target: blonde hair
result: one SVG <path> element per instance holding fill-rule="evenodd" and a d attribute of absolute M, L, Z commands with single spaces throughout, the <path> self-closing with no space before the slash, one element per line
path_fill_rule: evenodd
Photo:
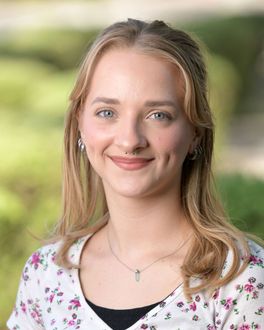
<path fill-rule="evenodd" d="M 185 159 L 183 166 L 181 184 L 181 202 L 188 220 L 194 231 L 194 240 L 181 269 L 184 282 L 184 291 L 187 296 L 204 289 L 212 291 L 218 287 L 227 283 L 241 272 L 246 265 L 248 259 L 244 257 L 244 264 L 241 268 L 241 253 L 238 245 L 243 247 L 246 256 L 250 253 L 243 233 L 230 224 L 213 189 L 213 178 L 211 169 L 214 135 L 214 126 L 211 112 L 207 98 L 207 74 L 204 62 L 198 44 L 185 32 L 171 28 L 162 21 L 154 21 L 149 23 L 132 19 L 126 21 L 115 23 L 104 30 L 96 39 L 91 46 L 81 66 L 77 80 L 70 97 L 70 105 L 65 128 L 65 150 L 63 196 L 63 212 L 62 217 L 56 227 L 54 235 L 55 239 L 62 239 L 63 243 L 57 255 L 57 263 L 65 267 L 80 267 L 70 263 L 67 258 L 68 250 L 75 240 L 98 230 L 107 223 L 107 207 L 101 180 L 91 166 L 86 155 L 82 154 L 78 147 L 77 142 L 79 135 L 77 115 L 82 110 L 89 88 L 89 83 L 95 67 L 102 54 L 114 47 L 131 47 L 175 64 L 181 70 L 185 83 L 185 93 L 183 108 L 192 124 L 200 136 L 200 145 L 203 151 L 202 155 L 196 160 Z M 233 263 L 227 274 L 221 278 L 221 274 L 228 250 L 233 252 Z M 190 287 L 190 280 L 194 277 L 199 277 L 201 281 L 200 286 Z"/>

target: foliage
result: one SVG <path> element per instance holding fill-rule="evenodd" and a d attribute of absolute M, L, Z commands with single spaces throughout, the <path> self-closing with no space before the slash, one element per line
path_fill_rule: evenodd
<path fill-rule="evenodd" d="M 91 41 L 95 36 L 97 31 L 88 31 L 68 29 L 58 30 L 48 29 L 42 29 L 26 30 L 9 34 L 1 40 L 0 47 L 0 53 L 11 58 L 25 58 L 27 59 L 41 61 L 45 63 L 50 64 L 62 70 L 70 69 L 79 65 L 81 58 Z"/>
<path fill-rule="evenodd" d="M 264 206 L 263 202 L 264 190 L 264 182 L 254 178 L 245 177 L 238 175 L 222 175 L 218 177 L 218 183 L 219 191 L 221 194 L 226 208 L 233 223 L 243 230 L 257 235 L 264 239 Z"/>
<path fill-rule="evenodd" d="M 42 243 L 31 236 L 30 232 L 43 237 L 59 217 L 60 207 L 63 122 L 68 104 L 67 100 L 74 82 L 77 67 L 89 41 L 94 37 L 96 31 L 55 30 L 33 30 L 2 36 L 0 42 L 0 103 L 0 151 L 2 156 L 0 164 L 0 247 L 2 252 L 0 258 L 1 267 L 0 274 L 0 282 L 4 298 L 0 302 L 1 321 L 6 319 L 12 308 L 20 274 L 27 257 Z M 212 107 L 216 114 L 217 134 L 217 150 L 222 143 L 226 122 L 234 111 L 244 85 L 240 78 L 246 79 L 256 55 L 259 35 L 257 21 L 251 24 L 255 18 L 230 19 L 222 23 L 217 20 L 187 28 L 198 33 L 212 53 L 208 58 L 210 86 L 209 90 Z M 264 182 L 236 176 L 220 176 L 218 180 L 221 194 L 232 218 L 238 226 L 247 226 L 254 232 L 264 234 L 263 222 L 264 210 L 261 200 L 264 190 Z M 243 50 L 243 59 L 238 56 L 237 51 L 241 46 Z M 227 34 L 232 46 L 227 45 Z M 251 47 L 246 46 L 251 39 Z"/>
<path fill-rule="evenodd" d="M 264 16 L 260 14 L 261 15 L 244 16 L 224 18 L 211 18 L 213 19 L 199 22 L 193 22 L 186 26 L 187 30 L 191 31 L 199 37 L 206 46 L 207 49 L 223 57 L 233 65 L 237 73 L 240 83 L 239 93 L 236 102 L 236 111 L 241 111 L 240 103 L 243 99 L 243 95 L 249 86 L 254 64 L 257 57 L 261 52 L 264 35 L 263 25 L 264 23 Z"/>

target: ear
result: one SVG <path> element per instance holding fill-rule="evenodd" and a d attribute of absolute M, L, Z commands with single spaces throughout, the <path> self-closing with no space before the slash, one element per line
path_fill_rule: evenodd
<path fill-rule="evenodd" d="M 200 143 L 202 138 L 202 132 L 196 128 L 194 130 L 193 138 L 190 144 L 188 152 L 190 154 L 192 154 L 196 148 Z"/>
<path fill-rule="evenodd" d="M 78 124 L 78 129 L 80 133 L 82 139 L 84 138 L 84 134 L 82 132 L 82 113 L 83 112 L 79 111 L 76 113 L 76 117 Z"/>

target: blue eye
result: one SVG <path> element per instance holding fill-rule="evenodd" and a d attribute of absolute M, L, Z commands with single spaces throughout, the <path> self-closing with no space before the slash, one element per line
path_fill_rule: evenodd
<path fill-rule="evenodd" d="M 171 118 L 172 117 L 168 114 L 164 112 L 156 112 L 154 113 L 149 116 L 149 118 L 161 121 L 164 120 L 170 120 Z"/>
<path fill-rule="evenodd" d="M 105 118 L 112 118 L 114 114 L 112 110 L 106 109 L 104 110 L 102 110 L 96 113 L 96 117 L 97 116 Z"/>

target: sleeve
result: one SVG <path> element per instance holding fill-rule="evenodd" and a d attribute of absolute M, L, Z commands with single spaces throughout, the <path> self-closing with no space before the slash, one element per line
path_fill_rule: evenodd
<path fill-rule="evenodd" d="M 257 255 L 252 255 L 250 263 L 243 273 L 219 290 L 217 300 L 217 310 L 215 323 L 218 329 L 228 330 L 231 329 L 237 330 L 264 329 L 264 266 L 263 259 Z"/>
<path fill-rule="evenodd" d="M 21 329 L 24 330 L 38 330 L 45 329 L 42 318 L 41 299 L 39 286 L 40 284 L 40 273 L 38 268 L 38 262 L 40 262 L 40 252 L 35 252 L 28 260 L 23 270 L 20 281 L 15 305 L 11 314 L 7 322 L 7 328 L 13 330 Z"/>

